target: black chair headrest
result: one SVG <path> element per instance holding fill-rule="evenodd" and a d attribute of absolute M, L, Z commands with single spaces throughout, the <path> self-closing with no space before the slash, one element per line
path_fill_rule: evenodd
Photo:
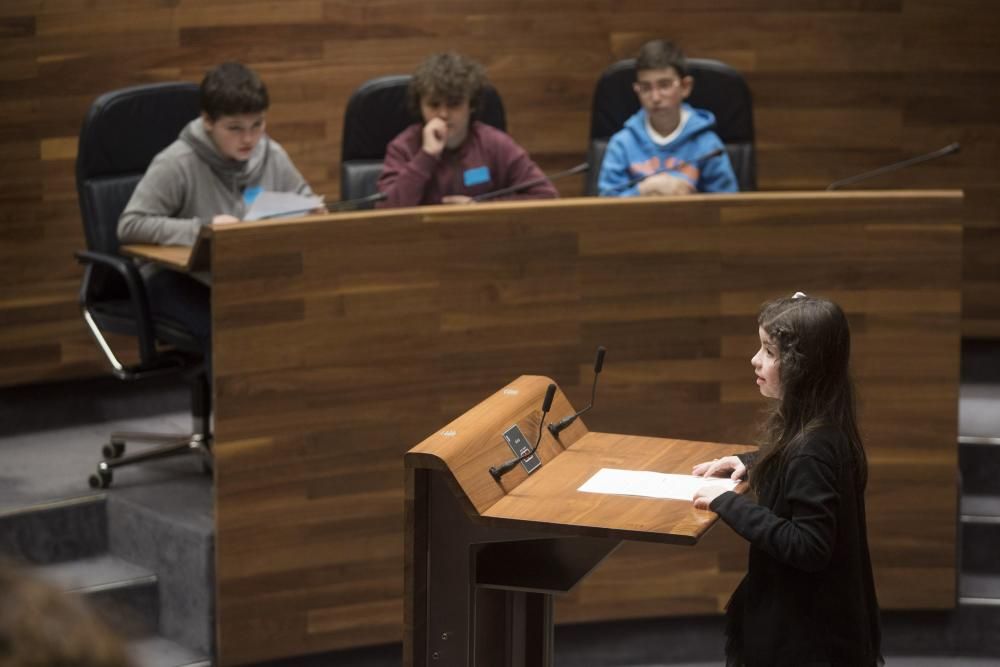
<path fill-rule="evenodd" d="M 727 144 L 753 142 L 754 137 L 751 94 L 744 78 L 737 70 L 719 61 L 707 59 L 687 58 L 688 72 L 695 80 L 692 92 L 687 101 L 691 106 L 711 111 L 716 116 L 718 136 Z M 635 77 L 635 59 L 624 59 L 610 66 L 602 74 L 596 86 L 593 98 L 590 135 L 591 139 L 609 137 L 622 128 L 626 120 L 641 107 L 633 88 Z"/>
<path fill-rule="evenodd" d="M 76 167 L 78 180 L 95 177 L 145 171 L 154 156 L 177 138 L 180 130 L 200 113 L 198 85 L 187 82 L 169 82 L 138 86 L 108 92 L 97 98 L 91 106 L 81 129 Z"/>
<path fill-rule="evenodd" d="M 360 86 L 349 99 L 344 118 L 341 160 L 383 160 L 387 146 L 397 135 L 410 125 L 421 120 L 411 113 L 407 101 L 407 90 L 412 77 L 408 75 L 389 75 L 370 80 Z M 505 112 L 500 97 L 495 88 L 488 84 L 484 87 L 480 109 L 476 110 L 475 118 L 502 130 L 506 130 Z"/>
<path fill-rule="evenodd" d="M 154 157 L 176 139 L 183 127 L 200 114 L 199 87 L 190 82 L 171 82 L 138 86 L 108 92 L 97 98 L 91 106 L 82 125 L 76 162 L 76 182 L 80 209 L 89 249 L 105 252 L 117 252 L 117 220 L 137 183 Z"/>

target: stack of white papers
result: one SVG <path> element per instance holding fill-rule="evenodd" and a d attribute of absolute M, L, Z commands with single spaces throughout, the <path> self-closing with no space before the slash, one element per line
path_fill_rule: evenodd
<path fill-rule="evenodd" d="M 243 220 L 250 221 L 273 218 L 300 216 L 323 206 L 323 197 L 318 195 L 308 196 L 287 192 L 262 191 L 254 199 L 251 205 L 243 217 Z"/>
<path fill-rule="evenodd" d="M 582 492 L 621 495 L 641 496 L 662 499 L 693 500 L 694 494 L 698 489 L 708 486 L 720 486 L 732 491 L 738 482 L 729 478 L 710 477 L 603 468 L 577 489 Z"/>

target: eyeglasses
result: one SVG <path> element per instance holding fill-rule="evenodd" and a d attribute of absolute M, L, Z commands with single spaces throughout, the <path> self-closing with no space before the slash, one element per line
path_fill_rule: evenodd
<path fill-rule="evenodd" d="M 678 78 L 666 78 L 658 79 L 652 82 L 644 81 L 638 82 L 637 86 L 639 95 L 648 95 L 652 94 L 654 90 L 664 93 L 668 92 L 678 85 L 680 81 Z"/>

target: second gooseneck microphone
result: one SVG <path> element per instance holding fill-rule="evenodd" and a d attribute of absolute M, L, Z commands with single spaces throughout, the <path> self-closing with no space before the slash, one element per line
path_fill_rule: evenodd
<path fill-rule="evenodd" d="M 388 198 L 388 193 L 377 191 L 369 195 L 353 199 L 334 202 L 326 207 L 332 212 L 337 211 L 344 211 L 355 210 L 367 204 L 376 203 L 383 201 Z"/>
<path fill-rule="evenodd" d="M 489 472 L 496 482 L 500 482 L 502 477 L 516 467 L 518 463 L 531 458 L 538 448 L 544 428 L 544 423 L 545 417 L 549 411 L 556 391 L 556 384 L 550 383 L 547 388 L 542 407 L 542 414 L 540 418 L 538 434 L 536 442 L 532 448 L 515 457 L 498 467 L 494 466 L 490 467 Z"/>
<path fill-rule="evenodd" d="M 878 168 L 873 170 L 833 182 L 825 190 L 834 191 L 846 186 L 878 176 L 906 168 L 925 162 L 960 152 L 960 144 L 955 142 L 938 150 Z"/>
<path fill-rule="evenodd" d="M 557 438 L 562 430 L 569 426 L 581 415 L 589 410 L 593 407 L 596 395 L 596 389 L 597 381 L 602 369 L 606 350 L 604 346 L 598 346 L 594 366 L 594 378 L 592 388 L 592 394 L 590 404 L 577 412 L 564 418 L 558 422 L 549 424 L 548 428 L 551 434 Z"/>
<path fill-rule="evenodd" d="M 590 170 L 590 164 L 586 161 L 571 168 L 555 174 L 538 178 L 518 184 L 485 193 L 472 197 L 473 201 L 478 202 L 487 201 L 512 194 L 516 194 L 541 184 L 554 182 L 566 177 L 584 172 Z"/>

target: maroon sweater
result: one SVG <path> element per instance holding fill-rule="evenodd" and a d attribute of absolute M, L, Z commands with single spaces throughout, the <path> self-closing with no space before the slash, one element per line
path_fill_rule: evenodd
<path fill-rule="evenodd" d="M 407 128 L 388 145 L 382 173 L 377 184 L 378 191 L 387 194 L 387 199 L 380 203 L 380 207 L 397 207 L 441 203 L 443 197 L 449 195 L 464 195 L 472 197 L 503 188 L 544 178 L 544 174 L 523 149 L 505 133 L 484 123 L 473 121 L 464 142 L 455 150 L 445 149 L 439 157 L 433 157 L 422 150 L 422 124 L 415 124 Z M 559 193 L 547 179 L 542 183 L 503 199 L 556 198 Z"/>

